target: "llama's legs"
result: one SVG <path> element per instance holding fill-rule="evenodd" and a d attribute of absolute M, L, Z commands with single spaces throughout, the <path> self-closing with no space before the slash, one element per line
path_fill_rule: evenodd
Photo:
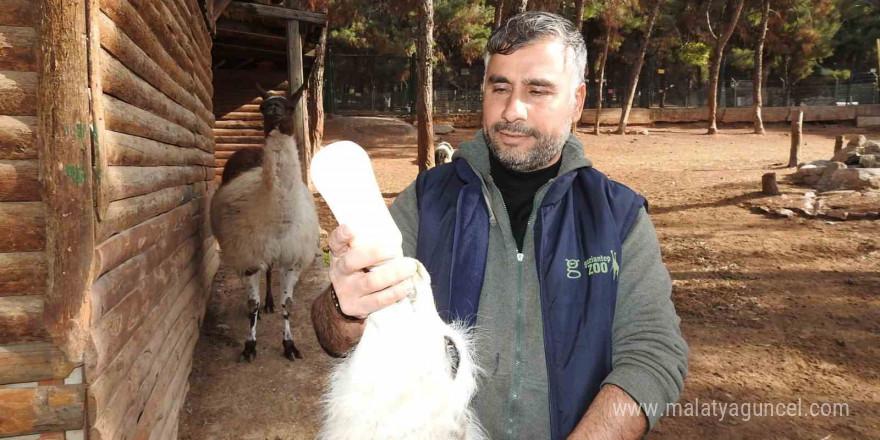
<path fill-rule="evenodd" d="M 248 296 L 248 313 L 250 326 L 248 336 L 245 342 L 245 347 L 238 360 L 244 360 L 251 361 L 255 359 L 256 355 L 256 326 L 259 315 L 260 307 L 260 283 L 262 276 L 262 271 L 259 267 L 245 272 L 246 284 Z"/>
<path fill-rule="evenodd" d="M 300 274 L 300 269 L 297 267 L 292 268 L 286 267 L 282 269 L 282 276 L 281 283 L 283 291 L 281 299 L 282 305 L 283 333 L 283 340 L 284 354 L 289 360 L 302 359 L 300 352 L 295 346 L 291 335 L 289 318 L 292 307 L 293 288 L 296 284 Z"/>
<path fill-rule="evenodd" d="M 272 267 L 269 267 L 266 271 L 266 289 L 265 304 L 263 310 L 266 314 L 274 313 L 274 300 L 273 296 L 271 292 L 271 281 Z"/>

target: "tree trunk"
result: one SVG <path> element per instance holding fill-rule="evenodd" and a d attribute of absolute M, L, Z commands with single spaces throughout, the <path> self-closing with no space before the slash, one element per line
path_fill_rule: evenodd
<path fill-rule="evenodd" d="M 600 63 L 598 82 L 596 97 L 597 97 L 596 108 L 596 113 L 594 127 L 594 135 L 600 135 L 600 115 L 602 107 L 602 103 L 604 87 L 604 77 L 605 69 L 611 38 L 611 29 L 606 30 L 606 37 L 603 46 L 603 52 Z"/>
<path fill-rule="evenodd" d="M 528 4 L 528 0 L 516 0 L 517 2 L 515 6 L 514 14 L 519 14 L 525 12 L 527 9 Z"/>
<path fill-rule="evenodd" d="M 725 25 L 721 34 L 716 38 L 714 50 L 710 59 L 710 72 L 708 94 L 708 108 L 709 112 L 708 119 L 708 129 L 707 134 L 716 134 L 718 130 L 716 122 L 717 116 L 717 91 L 719 80 L 719 75 L 724 49 L 732 34 L 735 28 L 744 5 L 744 0 L 732 0 L 736 2 L 733 6 L 734 10 L 731 18 Z"/>
<path fill-rule="evenodd" d="M 493 24 L 493 29 L 497 29 L 501 24 L 504 10 L 505 6 L 505 0 L 496 0 Z"/>
<path fill-rule="evenodd" d="M 621 113 L 621 117 L 617 133 L 620 134 L 625 134 L 628 117 L 632 108 L 634 97 L 638 83 L 639 76 L 644 63 L 645 54 L 646 54 L 654 24 L 663 0 L 655 0 L 653 5 L 650 11 L 640 48 L 639 54 L 633 71 L 632 72 L 625 102 Z"/>
<path fill-rule="evenodd" d="M 418 98 L 417 107 L 418 129 L 418 165 L 421 172 L 434 166 L 433 150 L 434 140 L 433 126 L 432 77 L 433 47 L 433 0 L 421 0 L 419 7 L 418 68 L 418 78 L 419 84 L 417 88 Z"/>
<path fill-rule="evenodd" d="M 755 51 L 755 71 L 753 91 L 754 119 L 754 133 L 764 135 L 765 131 L 762 118 L 762 108 L 763 104 L 762 93 L 763 67 L 763 62 L 764 44 L 768 27 L 769 14 L 770 8 L 770 0 L 763 0 L 762 19 L 759 31 L 759 37 Z"/>
<path fill-rule="evenodd" d="M 579 33 L 582 33 L 583 27 L 583 18 L 584 6 L 585 0 L 576 0 L 574 15 L 574 22 L 576 26 Z M 572 121 L 572 125 L 571 129 L 572 133 L 576 133 L 579 121 L 575 119 Z M 589 98 L 589 84 L 587 83 L 586 91 L 587 95 L 585 98 L 584 103 L 587 103 Z"/>
<path fill-rule="evenodd" d="M 309 135 L 311 152 L 310 157 L 314 157 L 314 153 L 321 147 L 324 129 L 323 85 L 327 44 L 327 35 L 328 29 L 326 25 L 321 29 L 321 34 L 315 50 L 315 65 L 311 68 L 315 70 L 310 80 L 308 98 L 308 111 L 311 116 L 309 119 Z"/>
<path fill-rule="evenodd" d="M 791 130 L 791 142 L 790 155 L 788 167 L 795 167 L 798 165 L 799 157 L 799 153 L 801 148 L 803 119 L 803 111 L 798 109 L 796 117 L 792 119 Z"/>

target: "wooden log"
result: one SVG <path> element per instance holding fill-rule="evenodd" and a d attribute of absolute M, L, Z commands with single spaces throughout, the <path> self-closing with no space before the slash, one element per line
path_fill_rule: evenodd
<path fill-rule="evenodd" d="M 152 29 L 140 11 L 134 8 L 128 0 L 101 0 L 101 9 L 115 24 L 117 28 L 123 32 L 167 73 L 175 82 L 186 90 L 195 91 L 200 97 L 198 88 L 191 74 L 179 65 Z M 202 105 L 210 110 L 210 100 L 206 101 L 202 100 Z M 168 32 L 163 31 L 162 35 Z M 102 29 L 102 39 L 104 34 Z"/>
<path fill-rule="evenodd" d="M 219 105 L 214 107 L 215 113 L 243 112 L 248 113 L 255 113 L 260 114 L 260 104 L 229 104 L 227 105 Z"/>
<path fill-rule="evenodd" d="M 173 411 L 179 408 L 186 394 L 188 384 L 186 380 L 192 368 L 190 341 L 183 344 L 182 351 L 175 360 L 178 361 L 169 365 L 168 372 L 172 379 L 158 386 L 144 410 L 144 417 L 138 422 L 138 426 L 134 440 L 149 440 L 158 438 L 157 436 L 162 430 L 163 425 L 170 419 L 175 418 Z M 194 346 L 195 338 L 193 338 L 192 345 Z"/>
<path fill-rule="evenodd" d="M 251 129 L 258 130 L 263 133 L 263 124 L 262 120 L 257 121 L 251 120 L 225 120 L 223 121 L 216 121 L 214 125 L 215 129 Z"/>
<path fill-rule="evenodd" d="M 216 144 L 251 144 L 262 145 L 264 142 L 264 136 L 215 136 L 215 140 Z"/>
<path fill-rule="evenodd" d="M 215 153 L 223 151 L 234 152 L 240 149 L 245 148 L 252 148 L 256 146 L 261 146 L 262 142 L 258 145 L 252 143 L 248 144 L 224 143 L 220 143 L 218 142 L 215 147 Z"/>
<path fill-rule="evenodd" d="M 130 70 L 176 102 L 197 115 L 204 122 L 210 125 L 214 118 L 212 113 L 197 99 L 195 95 L 189 92 L 168 73 L 148 54 L 125 34 L 108 16 L 101 14 L 99 22 L 103 47 Z"/>
<path fill-rule="evenodd" d="M 181 339 L 199 335 L 193 315 L 197 313 L 194 300 L 198 284 L 195 276 L 186 276 L 194 273 L 192 264 L 175 287 L 163 296 L 157 307 L 149 314 L 149 318 L 108 365 L 92 377 L 98 377 L 91 386 L 88 404 L 93 434 L 99 434 L 99 438 L 118 438 L 120 433 L 132 433 L 133 427 L 163 372 L 167 363 Z"/>
<path fill-rule="evenodd" d="M 0 413 L 5 414 L 0 420 L 0 436 L 14 436 L 82 429 L 84 420 L 85 387 L 80 385 L 43 386 L 30 388 L 22 388 L 0 389 Z"/>
<path fill-rule="evenodd" d="M 239 112 L 229 111 L 227 112 L 221 112 L 217 113 L 216 119 L 224 121 L 232 120 L 237 121 L 260 121 L 262 126 L 262 114 L 258 112 Z"/>
<path fill-rule="evenodd" d="M 190 66 L 190 72 L 195 76 L 195 80 L 204 88 L 213 103 L 213 90 L 211 70 L 209 65 L 205 62 L 205 58 L 210 58 L 210 49 L 204 50 L 195 42 L 192 33 L 192 23 L 197 21 L 195 20 L 186 23 L 182 22 L 183 16 L 177 12 L 176 7 L 173 11 L 168 7 L 167 2 L 151 0 L 149 2 L 151 6 L 164 21 L 165 26 L 171 29 L 175 41 L 179 46 L 182 51 L 182 56 L 186 57 Z"/>
<path fill-rule="evenodd" d="M 804 114 L 803 110 L 797 110 L 797 116 L 792 120 L 791 129 L 791 146 L 788 167 L 796 167 L 798 164 L 798 159 L 801 146 L 803 129 L 802 131 Z"/>
<path fill-rule="evenodd" d="M 218 137 L 230 137 L 243 136 L 264 137 L 265 135 L 263 129 L 229 129 L 215 128 L 213 131 L 214 135 Z"/>
<path fill-rule="evenodd" d="M 110 130 L 143 137 L 161 142 L 188 148 L 196 148 L 195 135 L 187 129 L 144 110 L 108 95 L 105 95 L 105 110 L 106 128 Z"/>
<path fill-rule="evenodd" d="M 129 341 L 139 326 L 143 324 L 151 311 L 157 307 L 164 296 L 174 291 L 173 286 L 182 279 L 192 278 L 196 273 L 196 262 L 193 258 L 195 249 L 194 240 L 188 240 L 183 252 L 175 252 L 171 260 L 167 260 L 155 271 L 140 281 L 136 289 L 131 292 L 114 307 L 91 324 L 90 331 L 98 374 Z"/>
<path fill-rule="evenodd" d="M 0 70 L 31 71 L 35 71 L 37 67 L 35 50 L 36 46 L 36 30 L 30 27 L 8 26 L 0 25 Z"/>
<path fill-rule="evenodd" d="M 12 296 L 41 295 L 45 294 L 47 276 L 46 255 L 42 252 L 17 252 L 15 253 L 0 253 L 0 296 Z"/>
<path fill-rule="evenodd" d="M 227 159 L 215 159 L 213 166 L 216 168 L 223 168 L 227 162 Z"/>
<path fill-rule="evenodd" d="M 845 136 L 843 135 L 837 135 L 835 139 L 834 151 L 832 152 L 835 154 L 842 149 L 846 140 Z"/>
<path fill-rule="evenodd" d="M 38 157 L 37 150 L 34 145 L 36 118 L 31 116 L 0 116 L 0 160 L 12 160 L 35 159 Z"/>
<path fill-rule="evenodd" d="M 211 50 L 210 35 L 206 28 L 202 28 L 198 26 L 192 26 L 195 22 L 204 20 L 200 7 L 195 11 L 191 11 L 184 3 L 178 0 L 165 0 L 165 5 L 170 9 L 171 13 L 178 21 L 178 25 L 187 35 L 191 41 L 195 50 L 190 55 L 194 62 L 200 63 L 209 73 L 211 69 L 211 63 L 210 56 Z"/>
<path fill-rule="evenodd" d="M 210 166 L 213 162 L 213 155 L 199 149 L 183 148 L 139 137 L 112 131 L 107 131 L 105 137 L 105 145 L 109 165 L 118 166 L 156 166 L 195 165 Z"/>
<path fill-rule="evenodd" d="M 108 182 L 108 200 L 114 201 L 151 193 L 167 188 L 177 187 L 205 180 L 205 167 L 199 166 L 173 166 L 151 167 L 125 167 L 116 166 L 110 167 L 105 178 Z"/>
<path fill-rule="evenodd" d="M 42 199 L 41 190 L 41 185 L 38 177 L 39 171 L 39 161 L 35 160 L 26 160 L 10 161 L 0 160 L 0 202 L 24 202 L 39 201 Z"/>
<path fill-rule="evenodd" d="M 762 177 L 762 192 L 767 195 L 779 195 L 780 193 L 777 183 L 777 177 L 775 171 L 770 173 L 765 173 Z"/>
<path fill-rule="evenodd" d="M 43 317 L 45 302 L 44 296 L 5 296 L 0 298 L 0 345 L 25 342 L 43 342 L 48 338 Z"/>
<path fill-rule="evenodd" d="M 182 338 L 193 321 L 192 317 L 197 313 L 197 305 L 192 299 L 197 286 L 193 277 L 178 285 L 163 297 L 159 307 L 155 309 L 131 339 L 102 371 L 91 384 L 89 400 L 91 424 L 105 431 L 118 427 L 124 414 L 135 403 L 133 397 L 148 378 L 155 380 L 156 373 L 160 372 L 162 364 L 175 345 L 175 338 Z"/>
<path fill-rule="evenodd" d="M 95 251 L 96 264 L 97 270 L 96 275 L 100 276 L 144 251 L 175 230 L 184 228 L 191 222 L 191 218 L 198 213 L 198 201 L 196 200 L 176 208 L 164 214 L 160 215 L 130 229 L 98 245 Z"/>
<path fill-rule="evenodd" d="M 109 203 L 106 195 L 108 191 L 108 186 L 104 179 L 108 168 L 108 164 L 105 144 L 105 122 L 103 104 L 103 95 L 104 87 L 102 77 L 102 64 L 110 57 L 105 55 L 100 46 L 100 20 L 102 16 L 100 9 L 100 0 L 87 0 L 88 28 L 88 44 L 89 88 L 91 100 L 92 134 L 93 146 L 92 151 L 93 155 L 95 183 L 94 188 L 95 209 L 98 220 L 104 220 Z"/>
<path fill-rule="evenodd" d="M 218 159 L 222 159 L 227 160 L 237 151 L 218 151 L 216 152 L 215 153 L 215 158 Z"/>
<path fill-rule="evenodd" d="M 40 4 L 40 44 L 38 52 L 40 71 L 40 86 L 38 90 L 39 113 L 36 134 L 41 166 L 40 177 L 46 199 L 47 252 L 49 272 L 44 320 L 53 339 L 72 360 L 82 358 L 87 342 L 85 330 L 88 325 L 82 306 L 90 285 L 90 272 L 94 247 L 94 198 L 92 172 L 90 122 L 91 118 L 88 89 L 88 49 L 83 37 L 87 35 L 86 0 L 43 0 Z"/>
<path fill-rule="evenodd" d="M 134 291 L 153 273 L 167 271 L 173 271 L 182 266 L 196 253 L 196 240 L 192 237 L 197 228 L 194 222 L 188 222 L 181 228 L 172 232 L 143 253 L 108 272 L 96 280 L 92 288 L 92 321 L 97 320 L 122 301 L 125 296 Z"/>
<path fill-rule="evenodd" d="M 36 94 L 36 89 L 38 74 L 33 72 L 0 71 L 0 115 L 27 116 L 35 116 L 37 103 Z"/>
<path fill-rule="evenodd" d="M 41 251 L 45 249 L 46 243 L 46 232 L 45 205 L 41 202 L 13 202 L 9 203 L 0 203 L 0 252 L 16 252 Z"/>
<path fill-rule="evenodd" d="M 282 7 L 239 2 L 233 1 L 229 8 L 230 12 L 242 13 L 248 15 L 255 15 L 263 17 L 307 22 L 322 25 L 326 23 L 327 15 L 322 13 L 296 10 Z"/>
<path fill-rule="evenodd" d="M 210 136 L 211 132 L 211 127 L 192 112 L 168 97 L 147 82 L 137 76 L 107 52 L 103 52 L 101 74 L 103 78 L 104 93 L 112 95 L 116 98 L 197 133 Z"/>
<path fill-rule="evenodd" d="M 76 365 L 68 362 L 61 351 L 51 343 L 29 343 L 0 346 L 0 385 L 40 381 L 50 379 L 68 377 Z"/>
<path fill-rule="evenodd" d="M 0 0 L 0 25 L 25 26 L 35 26 L 37 23 L 37 3 L 32 0 Z"/>
<path fill-rule="evenodd" d="M 158 215 L 165 213 L 192 200 L 196 195 L 194 185 L 187 185 L 173 188 L 168 188 L 152 193 L 113 202 L 109 205 L 107 219 L 97 226 L 96 237 L 99 242 L 105 240 L 116 233 L 122 232 Z"/>

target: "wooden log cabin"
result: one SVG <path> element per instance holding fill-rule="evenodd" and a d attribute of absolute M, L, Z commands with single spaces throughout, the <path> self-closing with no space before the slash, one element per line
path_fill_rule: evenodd
<path fill-rule="evenodd" d="M 235 16 L 247 26 L 264 19 L 285 30 L 282 56 L 263 80 L 268 87 L 302 83 L 302 45 L 299 18 L 324 24 L 325 16 L 282 7 L 231 2 L 228 0 L 0 0 L 0 439 L 176 439 L 178 412 L 183 404 L 193 353 L 212 280 L 221 260 L 206 217 L 214 188 L 215 165 L 222 165 L 231 148 L 222 129 L 259 131 L 262 124 L 253 117 L 254 96 L 219 96 L 226 107 L 240 99 L 243 112 L 225 112 L 221 124 L 215 125 L 215 63 L 245 62 L 234 57 L 236 48 L 220 50 L 220 60 L 215 59 L 218 18 Z M 215 152 L 215 135 L 224 141 L 222 151 Z M 221 23 L 236 28 L 236 18 L 222 18 Z M 248 113 L 238 120 L 231 113 Z"/>

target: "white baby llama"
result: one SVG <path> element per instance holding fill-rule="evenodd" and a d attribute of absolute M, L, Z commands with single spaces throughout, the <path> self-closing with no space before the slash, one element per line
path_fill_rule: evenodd
<path fill-rule="evenodd" d="M 413 280 L 416 286 L 415 292 L 408 298 L 369 316 L 360 342 L 332 372 L 324 399 L 324 426 L 318 436 L 320 440 L 360 439 L 365 440 L 482 440 L 486 437 L 470 407 L 477 385 L 478 368 L 474 360 L 473 342 L 465 328 L 444 323 L 436 311 L 428 273 L 422 264 L 418 262 L 418 271 Z"/>
<path fill-rule="evenodd" d="M 451 162 L 454 151 L 451 145 L 445 141 L 441 141 L 435 148 L 435 165 L 437 166 Z"/>
<path fill-rule="evenodd" d="M 318 244 L 319 228 L 313 197 L 308 187 L 303 183 L 297 146 L 293 137 L 295 104 L 301 97 L 307 83 L 289 97 L 270 96 L 261 89 L 264 99 L 260 107 L 264 119 L 265 143 L 263 147 L 238 150 L 225 165 L 221 186 L 214 196 L 211 207 L 211 225 L 221 248 L 222 261 L 231 269 L 243 275 L 246 279 L 250 328 L 240 360 L 252 361 L 256 356 L 256 325 L 260 309 L 260 282 L 263 272 L 267 274 L 266 312 L 273 312 L 274 305 L 270 288 L 272 268 L 280 269 L 282 290 L 283 345 L 285 357 L 292 360 L 301 356 L 291 337 L 289 320 L 294 289 L 301 272 L 313 263 Z"/>

